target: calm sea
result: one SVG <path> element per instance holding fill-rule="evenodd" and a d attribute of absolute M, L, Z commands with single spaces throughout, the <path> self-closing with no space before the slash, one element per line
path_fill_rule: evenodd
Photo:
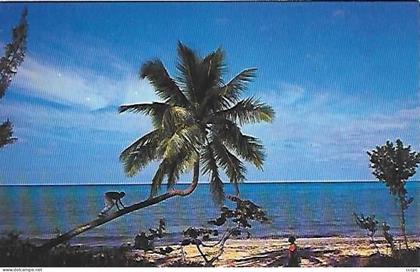
<path fill-rule="evenodd" d="M 264 208 L 272 220 L 270 224 L 254 224 L 251 231 L 253 237 L 283 237 L 292 234 L 302 237 L 331 236 L 357 236 L 366 234 L 355 225 L 352 213 L 376 214 L 378 219 L 387 221 L 391 226 L 394 233 L 398 233 L 399 219 L 398 204 L 389 193 L 387 188 L 379 182 L 348 182 L 344 183 L 255 183 L 241 184 L 241 197 L 250 199 Z M 18 230 L 26 237 L 43 239 L 55 237 L 57 230 L 64 231 L 95 218 L 103 205 L 103 193 L 110 190 L 125 191 L 126 195 L 123 202 L 128 205 L 146 198 L 150 189 L 149 185 L 100 185 L 78 186 L 0 186 L 0 232 Z M 218 210 L 212 202 L 208 185 L 201 183 L 193 194 L 184 198 L 174 198 L 154 206 L 130 214 L 73 238 L 72 243 L 85 243 L 91 245 L 119 245 L 124 242 L 131 242 L 138 231 L 157 226 L 159 219 L 164 218 L 167 223 L 167 241 L 175 242 L 181 239 L 181 231 L 189 226 L 208 226 L 206 222 L 217 216 Z M 414 235 L 420 235 L 420 182 L 409 182 L 407 188 L 410 195 L 416 199 L 407 212 L 407 233 Z M 231 191 L 230 185 L 226 185 L 226 191 Z"/>

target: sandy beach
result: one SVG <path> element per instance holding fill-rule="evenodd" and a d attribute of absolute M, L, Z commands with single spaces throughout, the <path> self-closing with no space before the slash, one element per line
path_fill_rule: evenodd
<path fill-rule="evenodd" d="M 300 254 L 302 267 L 320 267 L 343 266 L 365 266 L 368 258 L 377 252 L 374 246 L 368 238 L 358 237 L 328 237 L 326 238 L 301 238 L 297 240 Z M 220 258 L 214 264 L 219 267 L 275 267 L 284 266 L 287 262 L 287 250 L 288 246 L 287 239 L 259 239 L 237 240 L 229 240 L 226 244 L 224 252 Z M 133 259 L 140 260 L 144 258 L 155 263 L 159 266 L 169 266 L 180 261 L 184 258 L 184 262 L 199 263 L 203 263 L 203 260 L 199 254 L 195 246 L 190 245 L 183 247 L 183 251 L 178 245 L 172 246 L 175 250 L 166 256 L 156 253 L 149 252 L 145 255 L 143 250 L 133 250 L 128 253 Z M 392 254 L 385 241 L 381 236 L 375 239 L 381 254 L 386 256 Z M 420 238 L 410 237 L 408 241 L 411 249 L 420 247 Z M 185 254 L 182 258 L 182 250 Z"/>

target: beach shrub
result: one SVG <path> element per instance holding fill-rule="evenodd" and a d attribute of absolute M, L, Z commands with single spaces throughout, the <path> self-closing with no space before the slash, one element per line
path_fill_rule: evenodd
<path fill-rule="evenodd" d="M 16 231 L 11 231 L 10 233 L 4 234 L 0 237 L 0 266 L 4 267 L 7 266 L 33 266 L 37 264 L 38 256 L 36 249 L 36 247 L 27 240 L 21 238 L 21 234 Z"/>
<path fill-rule="evenodd" d="M 355 213 L 353 213 L 354 218 L 357 225 L 362 229 L 367 230 L 367 235 L 371 238 L 371 242 L 372 242 L 379 253 L 379 249 L 374 239 L 374 236 L 378 229 L 379 221 L 375 219 L 375 215 L 367 216 L 366 217 L 362 214 L 358 215 Z M 397 250 L 395 245 L 394 236 L 390 232 L 390 227 L 385 220 L 381 225 L 383 235 L 388 244 L 388 245 L 391 250 L 391 255 L 395 258 L 400 258 L 399 252 L 400 254 L 401 250 Z"/>
<path fill-rule="evenodd" d="M 150 228 L 149 230 L 149 234 L 147 234 L 143 231 L 139 231 L 139 235 L 138 233 L 135 238 L 134 248 L 137 249 L 144 250 L 145 252 L 150 251 L 154 251 L 155 247 L 154 246 L 154 240 L 163 238 L 164 235 L 166 230 L 166 225 L 164 219 L 160 219 L 158 227 L 154 229 Z M 160 249 L 159 253 L 164 254 L 166 254 L 171 252 L 174 250 L 170 247 L 166 247 Z"/>
<path fill-rule="evenodd" d="M 389 189 L 391 194 L 399 200 L 400 208 L 400 224 L 406 247 L 408 250 L 408 242 L 406 234 L 406 223 L 405 212 L 414 199 L 413 197 L 408 197 L 405 186 L 408 179 L 414 175 L 420 161 L 420 153 L 411 150 L 411 146 L 404 146 L 401 140 L 397 139 L 395 144 L 389 141 L 388 140 L 384 146 L 378 146 L 370 152 L 367 152 L 370 158 L 370 166 L 373 170 L 373 175 L 386 185 Z"/>
<path fill-rule="evenodd" d="M 376 233 L 379 222 L 375 219 L 375 215 L 367 216 L 366 217 L 362 214 L 358 215 L 354 212 L 353 215 L 355 219 L 356 224 L 362 229 L 366 230 L 367 231 L 367 235 L 369 236 L 377 251 L 379 254 L 379 249 L 376 244 L 374 237 L 375 233 Z"/>
<path fill-rule="evenodd" d="M 129 247 L 123 247 L 108 248 L 98 247 L 72 246 L 69 244 L 62 244 L 48 251 L 42 250 L 28 240 L 21 237 L 20 233 L 13 231 L 0 237 L 0 267 L 103 267 L 138 266 L 142 267 L 147 266 L 155 266 L 154 263 L 142 259 L 137 261 L 129 257 L 127 253 L 131 250 Z"/>
<path fill-rule="evenodd" d="M 185 239 L 181 242 L 181 246 L 191 245 L 195 245 L 199 253 L 205 262 L 205 266 L 213 266 L 213 263 L 223 254 L 226 241 L 233 237 L 237 238 L 244 237 L 248 239 L 251 235 L 248 230 L 253 222 L 267 223 L 269 220 L 264 211 L 259 206 L 248 200 L 243 200 L 235 196 L 227 196 L 227 199 L 237 204 L 234 210 L 225 206 L 221 207 L 219 217 L 213 220 L 208 221 L 208 223 L 217 227 L 213 229 L 207 228 L 198 228 L 190 227 L 183 232 Z M 224 230 L 222 236 L 221 233 L 217 228 L 227 224 L 229 225 L 233 224 L 233 227 L 228 227 Z M 206 248 L 212 250 L 207 252 L 206 253 Z M 220 237 L 220 238 L 215 241 L 215 237 Z"/>
<path fill-rule="evenodd" d="M 396 249 L 395 247 L 393 235 L 389 232 L 390 228 L 390 226 L 386 223 L 388 222 L 383 222 L 382 225 L 382 230 L 384 237 L 388 244 L 391 250 L 392 255 L 395 255 Z"/>

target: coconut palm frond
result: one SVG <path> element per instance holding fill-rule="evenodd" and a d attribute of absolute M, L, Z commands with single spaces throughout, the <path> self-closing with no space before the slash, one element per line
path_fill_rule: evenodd
<path fill-rule="evenodd" d="M 137 104 L 121 105 L 118 110 L 119 110 L 119 113 L 127 112 L 140 113 L 153 117 L 152 118 L 153 127 L 158 128 L 162 123 L 163 116 L 166 110 L 170 107 L 168 104 L 164 103 L 156 102 L 152 102 L 154 103 L 143 103 Z"/>
<path fill-rule="evenodd" d="M 178 166 L 178 162 L 177 161 L 173 161 L 168 165 L 167 182 L 167 189 L 169 189 L 173 188 L 176 183 L 179 179 L 179 175 L 180 173 L 177 166 Z"/>
<path fill-rule="evenodd" d="M 149 163 L 159 157 L 158 150 L 157 148 L 159 144 L 161 139 L 159 130 L 155 130 L 150 132 L 137 140 L 124 150 L 120 155 L 120 159 L 123 163 L 125 172 L 128 176 L 132 176 L 136 174 L 140 170 L 146 166 Z"/>
<path fill-rule="evenodd" d="M 219 86 L 223 84 L 222 76 L 226 70 L 226 66 L 224 62 L 224 54 L 223 49 L 219 48 L 204 58 L 200 66 L 201 70 L 200 72 L 201 76 L 200 83 L 200 94 L 202 99 L 205 99 L 209 94 L 208 92 L 213 90 L 218 89 Z"/>
<path fill-rule="evenodd" d="M 252 136 L 242 134 L 240 128 L 233 122 L 229 120 L 219 118 L 216 123 L 212 125 L 212 131 L 219 139 L 223 139 L 225 144 L 231 149 L 235 151 L 239 156 L 245 160 L 250 162 L 255 165 L 258 169 L 262 170 L 263 163 L 265 158 L 264 150 L 262 145 L 259 139 Z"/>
<path fill-rule="evenodd" d="M 166 173 L 168 172 L 168 164 L 167 160 L 164 159 L 159 165 L 159 166 L 152 180 L 150 195 L 151 196 L 156 196 L 160 188 Z"/>
<path fill-rule="evenodd" d="M 176 79 L 179 84 L 186 94 L 186 96 L 189 101 L 193 105 L 198 103 L 199 95 L 198 95 L 200 67 L 201 60 L 199 56 L 191 49 L 180 42 L 178 42 L 177 51 L 178 55 L 178 59 L 177 68 L 179 75 Z"/>
<path fill-rule="evenodd" d="M 193 152 L 191 151 L 197 152 L 197 148 L 200 146 L 201 142 L 203 136 L 200 128 L 196 123 L 191 125 L 184 125 L 179 127 L 171 136 L 164 139 L 161 143 L 161 147 L 163 151 L 163 157 L 169 160 L 171 160 L 176 156 L 183 153 L 186 157 L 186 152 Z"/>
<path fill-rule="evenodd" d="M 173 188 L 179 179 L 179 176 L 184 173 L 188 172 L 192 170 L 194 166 L 194 163 L 198 160 L 199 156 L 198 155 L 195 151 L 190 149 L 191 150 L 184 150 L 178 154 L 174 157 L 172 159 L 169 163 L 167 175 L 167 187 L 168 189 Z"/>
<path fill-rule="evenodd" d="M 179 175 L 192 169 L 195 161 L 197 161 L 199 157 L 197 153 L 197 149 L 201 142 L 200 129 L 197 124 L 189 125 L 190 126 L 184 124 L 176 129 L 173 134 L 167 137 L 160 142 L 159 150 L 161 150 L 162 158 L 167 161 L 167 175 L 168 189 L 173 187 L 179 179 Z"/>
<path fill-rule="evenodd" d="M 156 59 L 147 62 L 143 64 L 140 70 L 140 78 L 147 78 L 153 86 L 156 94 L 167 102 L 177 105 L 187 106 L 189 103 L 185 96 L 179 88 L 175 82 L 169 75 L 167 71 L 164 66 L 160 60 Z"/>
<path fill-rule="evenodd" d="M 157 113 L 158 112 L 162 112 L 166 110 L 169 106 L 168 104 L 159 102 L 154 102 L 152 103 L 142 103 L 136 104 L 120 105 L 118 109 L 119 113 L 127 112 L 140 113 L 147 115 L 153 115 Z"/>
<path fill-rule="evenodd" d="M 200 82 L 200 107 L 198 111 L 200 116 L 204 115 L 204 114 L 210 110 L 212 111 L 216 111 L 221 109 L 223 105 L 219 102 L 223 100 L 219 98 L 220 92 L 220 86 L 224 85 L 222 76 L 226 70 L 226 66 L 224 62 L 224 54 L 223 50 L 219 48 L 204 58 L 201 64 L 201 75 L 202 79 Z"/>
<path fill-rule="evenodd" d="M 221 116 L 234 122 L 239 122 L 240 125 L 248 123 L 267 122 L 272 122 L 275 116 L 275 113 L 271 106 L 269 106 L 252 97 L 240 101 L 232 107 L 226 110 L 218 111 L 215 115 L 220 117 Z"/>
<path fill-rule="evenodd" d="M 240 98 L 241 94 L 245 91 L 248 85 L 255 77 L 257 69 L 255 68 L 249 68 L 242 71 L 234 77 L 226 84 L 220 88 L 220 97 L 227 100 L 228 102 L 233 103 L 237 102 Z"/>
<path fill-rule="evenodd" d="M 265 159 L 265 155 L 263 145 L 259 139 L 252 136 L 242 134 L 238 136 L 238 141 L 236 142 L 233 141 L 234 137 L 230 140 L 230 144 L 241 157 L 255 165 L 258 169 L 263 170 L 263 164 Z"/>
<path fill-rule="evenodd" d="M 211 53 L 205 57 L 202 61 L 202 65 L 208 78 L 208 80 L 217 84 L 223 82 L 222 76 L 226 71 L 226 66 L 224 62 L 225 55 L 223 50 L 219 47 L 217 50 Z"/>
<path fill-rule="evenodd" d="M 224 192 L 223 183 L 220 178 L 218 170 L 218 166 L 216 160 L 215 155 L 212 148 L 210 144 L 207 144 L 203 150 L 201 155 L 201 159 L 203 166 L 202 170 L 203 174 L 210 174 L 210 191 L 214 201 L 216 204 L 221 205 L 224 199 Z"/>
<path fill-rule="evenodd" d="M 146 134 L 135 141 L 122 151 L 120 155 L 120 160 L 123 160 L 125 156 L 129 155 L 131 153 L 142 146 L 143 146 L 149 143 L 154 142 L 160 141 L 161 134 L 161 130 L 157 129 Z"/>
<path fill-rule="evenodd" d="M 246 169 L 242 161 L 239 159 L 232 153 L 229 150 L 222 142 L 215 138 L 214 137 L 211 145 L 214 151 L 216 160 L 219 166 L 223 168 L 225 172 L 231 183 L 237 184 L 245 180 Z"/>

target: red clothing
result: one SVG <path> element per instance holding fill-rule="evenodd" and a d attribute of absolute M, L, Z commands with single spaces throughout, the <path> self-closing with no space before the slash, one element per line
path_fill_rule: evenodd
<path fill-rule="evenodd" d="M 291 252 L 295 252 L 297 250 L 297 246 L 295 244 L 291 244 L 289 247 L 289 251 Z"/>
<path fill-rule="evenodd" d="M 290 267 L 295 267 L 299 266 L 299 259 L 297 251 L 297 246 L 295 244 L 291 244 L 289 247 L 288 258 L 289 256 L 288 265 Z"/>

